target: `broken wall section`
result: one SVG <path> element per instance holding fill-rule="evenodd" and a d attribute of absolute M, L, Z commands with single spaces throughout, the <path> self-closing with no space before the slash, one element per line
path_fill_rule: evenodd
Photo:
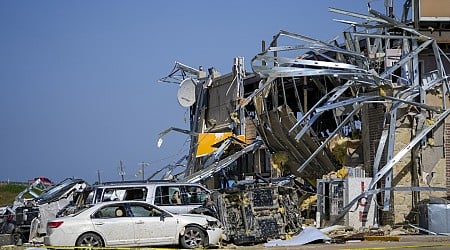
<path fill-rule="evenodd" d="M 196 80 L 196 103 L 190 107 L 191 135 L 191 144 L 187 171 L 184 181 L 203 181 L 209 188 L 225 188 L 235 180 L 251 179 L 257 174 L 267 177 L 272 177 L 272 170 L 270 160 L 270 155 L 264 145 L 258 140 L 255 125 L 255 113 L 250 104 L 244 109 L 242 104 L 244 100 L 258 83 L 260 79 L 254 75 L 248 76 L 244 69 L 243 58 L 234 58 L 233 71 L 223 76 L 213 68 L 208 69 L 208 74 L 198 74 L 204 76 Z"/>

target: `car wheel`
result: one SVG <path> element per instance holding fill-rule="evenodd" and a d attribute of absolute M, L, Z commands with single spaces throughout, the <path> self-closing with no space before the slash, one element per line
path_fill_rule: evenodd
<path fill-rule="evenodd" d="M 199 228 L 195 227 L 187 227 L 184 234 L 181 238 L 180 241 L 183 248 L 193 249 L 196 248 L 203 247 L 205 243 L 205 235 L 203 231 Z"/>
<path fill-rule="evenodd" d="M 104 247 L 103 241 L 101 237 L 98 235 L 94 233 L 86 233 L 82 235 L 81 235 L 76 242 L 76 246 L 80 246 L 99 247 Z"/>

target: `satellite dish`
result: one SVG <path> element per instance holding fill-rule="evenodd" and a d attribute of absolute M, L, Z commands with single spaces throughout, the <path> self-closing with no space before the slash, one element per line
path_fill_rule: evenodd
<path fill-rule="evenodd" d="M 187 78 L 180 83 L 180 88 L 179 88 L 177 96 L 179 104 L 184 107 L 189 107 L 193 105 L 195 103 L 196 99 L 195 94 L 196 84 L 193 79 L 189 78 Z"/>

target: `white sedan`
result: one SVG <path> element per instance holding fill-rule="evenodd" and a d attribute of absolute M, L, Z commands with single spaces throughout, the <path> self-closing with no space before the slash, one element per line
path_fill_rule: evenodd
<path fill-rule="evenodd" d="M 223 234 L 223 230 L 220 222 L 215 218 L 209 216 L 192 214 L 176 215 L 148 203 L 132 201 L 120 201 L 118 202 L 110 202 L 100 203 L 89 208 L 85 209 L 74 215 L 55 219 L 48 222 L 47 227 L 47 235 L 44 240 L 45 244 L 51 246 L 89 246 L 98 247 L 174 245 L 180 245 L 184 248 L 195 248 L 213 246 L 217 246 L 222 238 Z"/>

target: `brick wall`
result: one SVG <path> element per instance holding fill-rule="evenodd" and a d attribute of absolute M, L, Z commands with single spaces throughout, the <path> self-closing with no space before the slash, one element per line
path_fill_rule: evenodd
<path fill-rule="evenodd" d="M 364 155 L 365 169 L 368 176 L 373 176 L 373 167 L 376 153 L 383 129 L 383 125 L 385 112 L 385 105 L 377 103 L 371 103 L 373 104 L 366 105 L 363 110 L 363 125 L 363 136 L 367 138 L 362 141 L 368 141 L 369 145 L 364 146 Z M 393 213 L 389 212 L 384 212 L 380 211 L 379 218 L 380 223 L 383 225 L 393 224 L 394 218 Z M 384 166 L 387 162 L 385 153 L 384 151 L 380 162 L 380 166 Z M 380 193 L 377 197 L 378 203 L 381 204 L 383 203 L 383 193 Z M 378 182 L 384 187 L 384 178 Z M 391 208 L 393 205 L 393 198 L 391 195 Z"/>
<path fill-rule="evenodd" d="M 384 113 L 385 115 L 384 105 L 375 103 L 373 104 L 369 104 L 366 109 L 366 116 L 367 122 L 365 127 L 367 128 L 367 133 L 369 144 L 368 151 L 370 152 L 366 155 L 370 158 L 364 161 L 370 163 L 366 167 L 366 172 L 369 176 L 373 176 L 373 167 L 377 149 L 379 142 L 383 129 Z M 382 166 L 386 164 L 386 158 L 384 152 L 380 164 Z"/>

